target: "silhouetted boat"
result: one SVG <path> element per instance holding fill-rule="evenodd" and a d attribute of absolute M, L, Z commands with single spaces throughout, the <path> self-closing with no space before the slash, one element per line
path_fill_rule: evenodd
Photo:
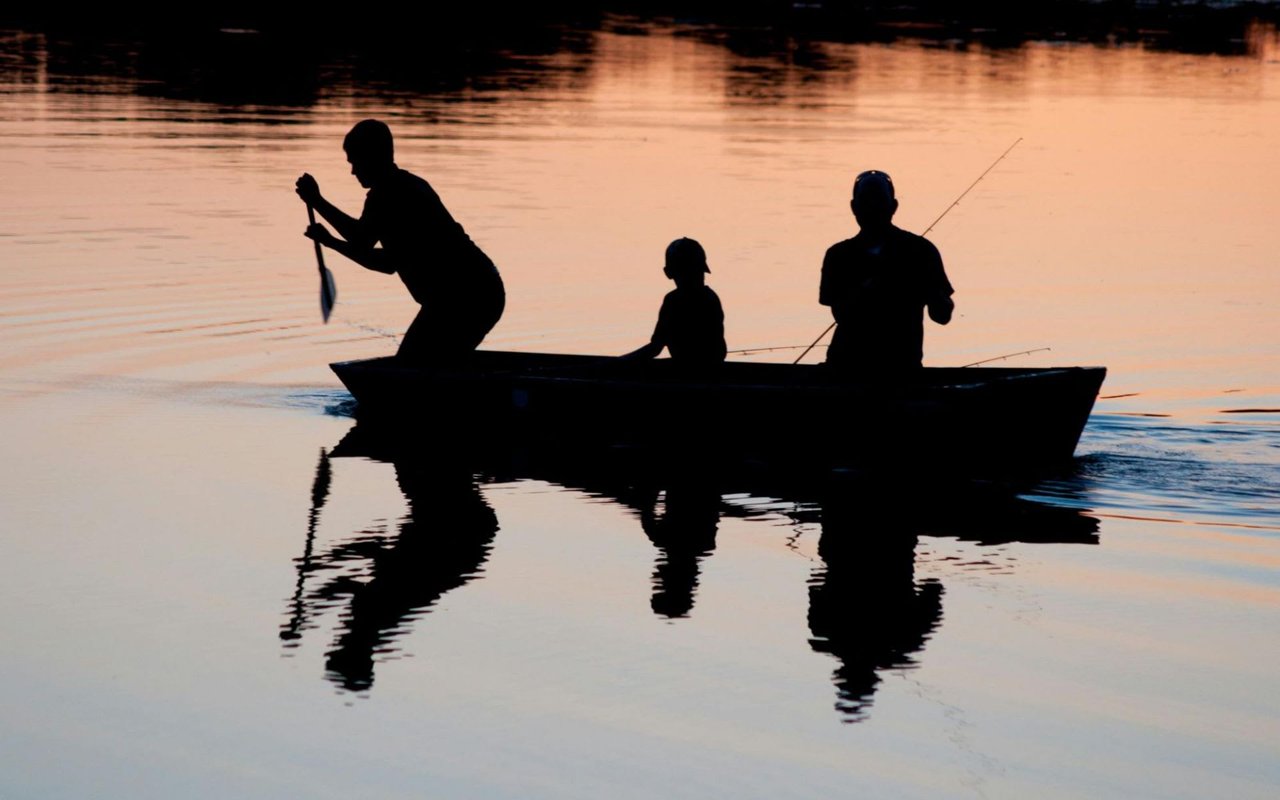
<path fill-rule="evenodd" d="M 899 461 L 912 467 L 975 472 L 1014 472 L 1060 464 L 1070 460 L 1106 373 L 1104 367 L 1010 368 L 926 368 L 907 378 L 838 374 L 824 366 L 729 362 L 712 369 L 690 370 L 668 360 L 634 361 L 595 356 L 478 351 L 463 364 L 437 368 L 411 367 L 388 357 L 335 363 L 330 366 L 357 400 L 357 418 L 436 436 L 466 435 L 535 436 L 552 440 L 576 437 L 642 444 L 657 441 L 704 444 L 768 456 L 797 455 L 852 466 Z"/>

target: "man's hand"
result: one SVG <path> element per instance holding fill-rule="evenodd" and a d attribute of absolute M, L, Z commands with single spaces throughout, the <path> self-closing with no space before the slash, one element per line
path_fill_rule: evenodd
<path fill-rule="evenodd" d="M 321 224 L 317 223 L 308 226 L 304 233 L 306 237 L 322 245 L 332 247 L 334 242 L 337 240 L 330 231 Z"/>
<path fill-rule="evenodd" d="M 315 178 L 308 173 L 304 173 L 297 180 L 295 184 L 295 190 L 298 196 L 309 206 L 313 206 L 318 205 L 322 198 L 318 184 Z"/>
<path fill-rule="evenodd" d="M 946 325 L 951 321 L 954 308 L 954 301 L 947 297 L 932 301 L 927 307 L 929 317 L 935 322 L 941 325 Z"/>

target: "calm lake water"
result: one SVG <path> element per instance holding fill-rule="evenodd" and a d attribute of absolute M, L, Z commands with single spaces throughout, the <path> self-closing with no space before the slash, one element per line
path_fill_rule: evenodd
<path fill-rule="evenodd" d="M 299 47 L 235 29 L 160 48 L 126 38 L 0 30 L 0 423 L 3 435 L 0 588 L 0 794 L 6 798 L 161 797 L 1277 797 L 1280 786 L 1280 226 L 1280 38 L 1256 26 L 1232 56 L 1035 40 L 1001 49 L 942 40 L 836 44 L 687 24 L 608 18 L 597 28 L 554 28 L 432 59 Z M 393 126 L 400 164 L 426 177 L 507 280 L 509 308 L 486 348 L 620 354 L 646 341 L 665 291 L 661 255 L 670 239 L 691 235 L 706 247 L 732 350 L 807 344 L 830 322 L 815 296 L 824 248 L 854 232 L 846 201 L 853 174 L 874 167 L 895 177 L 902 227 L 921 232 L 1013 142 L 1020 143 L 932 232 L 956 289 L 957 319 L 926 330 L 926 364 L 955 365 L 1046 347 L 999 364 L 1105 365 L 1111 370 L 1071 471 L 1008 496 L 990 487 L 921 491 L 906 475 L 805 486 L 774 478 L 644 470 L 592 454 L 422 452 L 392 457 L 353 445 L 349 398 L 326 364 L 390 352 L 416 309 L 399 282 L 331 257 L 340 299 L 330 324 L 320 323 L 314 258 L 292 181 L 308 170 L 335 202 L 354 211 L 363 199 L 339 146 L 351 123 L 373 115 Z M 787 435 L 788 419 L 760 419 L 756 436 Z M 790 361 L 795 349 L 733 356 Z"/>

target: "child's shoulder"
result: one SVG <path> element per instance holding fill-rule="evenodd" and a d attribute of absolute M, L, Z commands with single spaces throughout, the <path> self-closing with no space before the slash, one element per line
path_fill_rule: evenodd
<path fill-rule="evenodd" d="M 712 300 L 719 302 L 718 294 L 709 286 L 704 284 L 694 287 L 675 288 L 669 291 L 664 298 L 664 302 L 704 302 Z"/>

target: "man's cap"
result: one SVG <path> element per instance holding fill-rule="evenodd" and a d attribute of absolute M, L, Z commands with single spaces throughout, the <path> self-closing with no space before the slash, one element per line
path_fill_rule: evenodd
<path fill-rule="evenodd" d="M 682 237 L 671 242 L 665 251 L 665 266 L 669 269 L 683 270 L 684 269 L 701 267 L 703 272 L 710 273 L 709 268 L 706 263 L 705 251 L 699 242 L 690 238 Z"/>
<path fill-rule="evenodd" d="M 877 170 L 869 170 L 861 173 L 856 177 L 853 185 L 852 196 L 855 201 L 860 198 L 872 200 L 891 201 L 895 199 L 895 193 L 893 183 L 889 175 Z"/>

